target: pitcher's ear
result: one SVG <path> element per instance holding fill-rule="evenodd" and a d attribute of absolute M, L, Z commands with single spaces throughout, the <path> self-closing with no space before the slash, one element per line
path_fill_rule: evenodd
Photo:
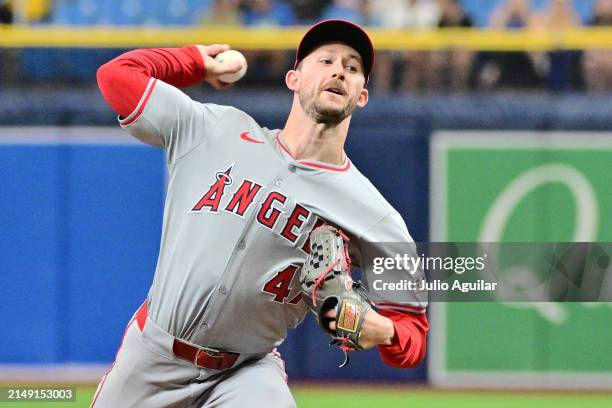
<path fill-rule="evenodd" d="M 365 107 L 369 99 L 369 93 L 367 89 L 365 88 L 363 88 L 360 93 L 359 98 L 357 104 L 358 107 Z"/>
<path fill-rule="evenodd" d="M 289 70 L 286 75 L 285 78 L 286 85 L 290 90 L 295 91 L 298 89 L 299 81 L 299 75 L 298 71 L 294 70 Z"/>

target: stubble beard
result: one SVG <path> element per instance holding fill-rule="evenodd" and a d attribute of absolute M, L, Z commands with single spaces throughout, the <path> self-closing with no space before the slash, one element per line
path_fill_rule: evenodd
<path fill-rule="evenodd" d="M 340 123 L 352 114 L 356 108 L 357 102 L 352 100 L 347 103 L 342 107 L 332 107 L 321 101 L 319 95 L 307 94 L 309 95 L 300 94 L 299 97 L 300 103 L 305 113 L 317 123 L 320 123 L 330 125 L 335 125 Z"/>

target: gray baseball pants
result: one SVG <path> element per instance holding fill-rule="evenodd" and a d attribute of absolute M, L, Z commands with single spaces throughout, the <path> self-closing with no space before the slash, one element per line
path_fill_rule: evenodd
<path fill-rule="evenodd" d="M 152 408 L 159 407 L 238 408 L 248 407 L 252 408 L 269 407 L 287 408 L 296 406 L 287 384 L 284 363 L 277 353 L 273 352 L 263 356 L 240 356 L 234 368 L 222 371 L 200 368 L 189 362 L 174 356 L 172 349 L 174 337 L 163 330 L 148 317 L 142 330 L 134 317 L 128 326 L 113 365 L 100 382 L 91 406 L 97 408 L 140 407 Z"/>

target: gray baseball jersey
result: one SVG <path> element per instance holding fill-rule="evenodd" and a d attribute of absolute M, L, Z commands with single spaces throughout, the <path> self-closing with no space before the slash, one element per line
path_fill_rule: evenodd
<path fill-rule="evenodd" d="M 307 256 L 309 232 L 318 224 L 326 222 L 336 225 L 356 240 L 372 243 L 412 241 L 402 218 L 348 159 L 341 165 L 293 159 L 283 141 L 282 132 L 261 127 L 247 114 L 232 107 L 198 103 L 177 89 L 159 80 L 151 79 L 141 101 L 133 114 L 119 122 L 132 134 L 144 142 L 165 148 L 169 177 L 159 258 L 148 301 L 150 318 L 170 334 L 195 344 L 241 353 L 268 353 L 285 340 L 288 330 L 303 321 L 307 308 L 301 299 L 298 269 Z M 419 303 L 413 310 L 424 311 L 425 304 Z"/>

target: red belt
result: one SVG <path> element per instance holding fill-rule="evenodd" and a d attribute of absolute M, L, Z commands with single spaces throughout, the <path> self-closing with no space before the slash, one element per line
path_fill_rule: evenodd
<path fill-rule="evenodd" d="M 196 347 L 175 338 L 173 346 L 173 353 L 178 357 L 191 362 L 200 367 L 209 369 L 222 370 L 230 368 L 235 364 L 240 354 Z"/>
<path fill-rule="evenodd" d="M 240 354 L 205 348 L 196 347 L 179 339 L 175 338 L 173 344 L 173 352 L 175 356 L 193 363 L 198 367 L 218 370 L 222 370 L 230 368 L 235 364 Z M 137 312 L 136 317 L 137 323 L 141 331 L 144 329 L 147 316 L 147 303 L 145 302 Z"/>

